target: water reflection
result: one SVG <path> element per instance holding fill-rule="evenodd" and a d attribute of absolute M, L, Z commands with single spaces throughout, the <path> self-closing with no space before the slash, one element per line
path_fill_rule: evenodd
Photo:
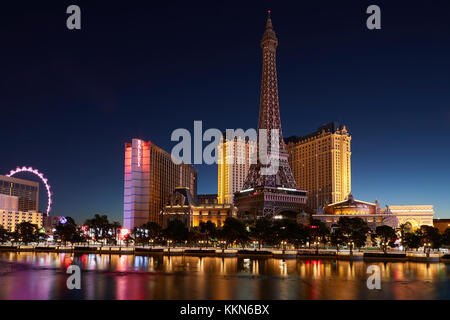
<path fill-rule="evenodd" d="M 406 262 L 373 262 L 381 268 L 382 290 L 368 290 L 366 284 L 368 263 L 330 260 L 286 260 L 267 258 L 263 259 L 169 256 L 156 255 L 148 256 L 86 254 L 82 255 L 47 253 L 0 253 L 0 299 L 450 299 L 450 265 Z M 71 264 L 79 265 L 82 270 L 82 290 L 68 290 L 66 286 L 67 275 L 64 270 Z"/>

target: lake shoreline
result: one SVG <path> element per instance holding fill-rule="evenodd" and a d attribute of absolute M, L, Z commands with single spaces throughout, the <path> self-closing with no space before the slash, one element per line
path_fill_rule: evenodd
<path fill-rule="evenodd" d="M 367 250 L 350 252 L 325 249 L 286 249 L 286 250 L 270 248 L 258 249 L 249 248 L 245 249 L 232 249 L 179 247 L 147 247 L 93 246 L 32 246 L 19 245 L 15 246 L 0 246 L 0 252 L 31 252 L 54 253 L 93 254 L 126 255 L 153 255 L 158 254 L 166 256 L 225 257 L 262 258 L 289 259 L 323 259 L 357 261 L 380 261 L 384 262 L 397 261 L 425 262 L 432 263 L 450 263 L 449 255 L 434 253 L 426 254 L 422 252 L 392 252 L 384 253 L 380 251 Z"/>

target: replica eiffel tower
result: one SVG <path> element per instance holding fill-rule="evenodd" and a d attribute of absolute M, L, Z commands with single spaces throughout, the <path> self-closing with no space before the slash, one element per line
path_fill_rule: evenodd
<path fill-rule="evenodd" d="M 269 11 L 265 30 L 261 43 L 263 58 L 262 78 L 258 127 L 258 133 L 262 129 L 267 129 L 267 153 L 269 158 L 274 155 L 275 146 L 271 145 L 272 139 L 271 134 L 274 129 L 279 132 L 278 161 L 278 169 L 275 174 L 269 175 L 263 173 L 261 169 L 267 169 L 271 164 L 263 164 L 258 153 L 256 164 L 251 164 L 244 186 L 244 190 L 234 194 L 234 202 L 241 217 L 255 218 L 262 216 L 272 217 L 288 212 L 296 216 L 301 212 L 306 202 L 306 191 L 298 190 L 288 162 L 288 156 L 283 138 L 280 116 L 276 64 L 276 49 L 278 42 L 271 20 Z"/>

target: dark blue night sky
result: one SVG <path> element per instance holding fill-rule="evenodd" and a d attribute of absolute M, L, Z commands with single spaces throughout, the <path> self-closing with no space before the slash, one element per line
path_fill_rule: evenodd
<path fill-rule="evenodd" d="M 106 214 L 113 219 L 122 221 L 124 143 L 136 137 L 152 141 L 168 151 L 175 145 L 170 140 L 171 132 L 178 127 L 193 130 L 193 120 L 203 120 L 204 128 L 249 128 L 257 125 L 261 68 L 260 40 L 264 29 L 267 9 L 271 9 L 274 27 L 279 39 L 278 56 L 278 71 L 281 117 L 285 136 L 309 134 L 326 122 L 337 121 L 347 125 L 352 135 L 352 189 L 356 198 L 368 201 L 380 200 L 381 204 L 434 204 L 437 217 L 450 217 L 450 1 L 349 1 L 305 1 L 279 2 L 258 1 L 254 4 L 230 1 L 185 1 L 164 6 L 144 1 L 33 1 L 2 5 L 0 16 L 1 57 L 0 62 L 1 153 L 0 174 L 20 165 L 34 166 L 45 173 L 54 191 L 54 215 L 70 215 L 80 222 L 96 213 Z M 200 193 L 217 193 L 217 166 L 198 166 Z M 66 7 L 71 4 L 80 5 L 82 12 L 82 31 L 69 31 L 66 27 Z M 371 4 L 379 4 L 382 14 L 382 30 L 370 31 L 366 28 L 366 7 Z"/>

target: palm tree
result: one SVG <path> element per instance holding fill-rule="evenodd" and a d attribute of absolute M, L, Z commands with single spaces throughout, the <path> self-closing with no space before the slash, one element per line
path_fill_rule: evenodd
<path fill-rule="evenodd" d="M 119 222 L 115 221 L 114 221 L 110 224 L 110 228 L 113 230 L 114 240 L 113 240 L 116 245 L 117 242 L 117 237 L 118 231 L 121 227 L 121 224 Z"/>
<path fill-rule="evenodd" d="M 110 229 L 110 224 L 106 215 L 104 215 L 100 216 L 99 214 L 95 214 L 94 218 L 92 219 L 86 220 L 85 225 L 87 225 L 94 233 L 94 239 L 97 241 L 105 239 L 108 237 L 108 233 Z"/>
<path fill-rule="evenodd" d="M 404 223 L 399 225 L 398 230 L 400 234 L 401 243 L 405 250 L 406 252 L 406 245 L 405 247 L 403 243 L 406 235 L 406 234 L 411 232 L 411 225 L 408 223 Z"/>

